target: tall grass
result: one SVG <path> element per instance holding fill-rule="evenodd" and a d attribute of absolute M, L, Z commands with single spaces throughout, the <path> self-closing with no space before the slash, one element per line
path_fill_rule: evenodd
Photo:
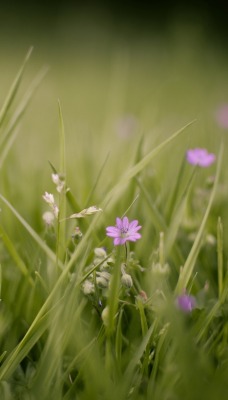
<path fill-rule="evenodd" d="M 57 166 L 50 159 L 49 188 L 43 186 L 39 198 L 35 199 L 36 213 L 29 215 L 27 205 L 36 189 L 35 176 L 17 202 L 8 181 L 7 157 L 18 132 L 18 124 L 43 74 L 39 75 L 22 98 L 18 100 L 21 81 L 29 57 L 30 51 L 18 73 L 0 112 L 1 216 L 0 225 L 1 247 L 0 379 L 0 399 L 7 399 L 153 399 L 157 400 L 225 398 L 228 393 L 227 377 L 228 369 L 227 341 L 228 337 L 227 312 L 228 278 L 226 263 L 227 246 L 224 239 L 225 213 L 225 185 L 222 173 L 223 142 L 218 138 L 215 148 L 208 149 L 216 154 L 216 163 L 205 169 L 188 164 L 185 155 L 188 145 L 189 131 L 197 139 L 199 126 L 197 121 L 190 121 L 154 141 L 148 140 L 147 134 L 130 135 L 130 139 L 114 143 L 111 154 L 109 145 L 103 149 L 98 136 L 93 142 L 94 148 L 90 150 L 90 144 L 76 139 L 73 144 L 82 155 L 75 162 L 75 172 L 68 175 L 69 165 L 74 162 L 67 154 L 67 134 L 64 112 L 59 101 L 58 111 L 59 143 L 60 154 Z M 105 227 L 115 225 L 115 219 L 125 215 L 131 220 L 137 219 L 142 227 L 140 240 L 135 243 L 129 241 L 126 246 L 113 246 L 111 238 L 106 236 Z M 178 297 L 191 294 L 195 301 L 193 309 L 187 312 L 178 305 Z M 43 212 L 59 210 L 49 222 L 42 219 Z M 45 191 L 54 195 L 54 200 L 49 205 L 41 198 Z M 26 187 L 23 177 L 17 175 L 17 193 Z M 79 193 L 72 179 L 75 174 L 81 183 L 85 193 Z M 54 173 L 61 186 L 59 192 L 52 181 Z M 34 148 L 34 158 L 39 156 Z M 29 175 L 33 176 L 33 164 Z"/>

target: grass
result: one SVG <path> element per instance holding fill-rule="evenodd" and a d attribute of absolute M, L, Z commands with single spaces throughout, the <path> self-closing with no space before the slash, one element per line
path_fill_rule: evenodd
<path fill-rule="evenodd" d="M 47 72 L 44 68 L 30 84 L 26 70 L 31 63 L 29 51 L 3 103 L 0 113 L 1 218 L 0 223 L 1 248 L 0 293 L 1 300 L 0 323 L 0 398 L 4 400 L 13 399 L 140 399 L 169 400 L 206 398 L 213 400 L 227 395 L 228 352 L 227 297 L 228 293 L 227 250 L 226 172 L 223 156 L 227 149 L 226 136 L 213 120 L 211 108 L 216 96 L 204 104 L 203 115 L 195 120 L 196 114 L 187 95 L 183 101 L 187 106 L 185 113 L 179 102 L 183 90 L 176 94 L 176 111 L 167 116 L 166 109 L 170 111 L 171 98 L 165 99 L 167 90 L 154 80 L 152 86 L 141 88 L 141 72 L 148 74 L 146 63 L 141 65 L 138 60 L 132 68 L 127 53 L 122 50 L 116 53 L 110 75 L 109 107 L 93 103 L 97 91 L 91 90 L 91 114 L 81 109 L 82 121 L 75 120 L 77 135 L 75 131 L 69 97 L 63 97 L 56 106 L 53 135 L 48 131 L 50 127 L 46 117 L 40 123 L 48 125 L 39 139 L 26 136 L 26 129 L 36 125 L 36 117 L 41 115 L 43 104 L 34 95 L 38 85 L 41 94 L 47 93 L 48 81 L 41 82 Z M 125 215 L 140 222 L 142 238 L 136 242 L 128 242 L 126 246 L 113 246 L 111 238 L 106 236 L 105 227 L 115 224 L 115 219 Z M 194 167 L 186 162 L 186 149 L 201 146 L 216 154 L 216 162 L 207 168 Z M 185 312 L 177 306 L 177 298 L 185 293 L 193 295 L 197 306 L 189 312 Z M 44 225 L 43 212 L 58 207 L 58 213 L 52 224 Z M 155 85 L 160 110 L 152 107 L 150 88 Z M 58 192 L 51 178 L 52 173 L 59 174 L 64 189 Z M 54 204 L 49 205 L 41 198 L 45 191 L 54 194 Z M 141 97 L 145 93 L 144 104 L 140 109 L 135 92 L 137 86 Z M 211 70 L 204 74 L 198 66 L 198 73 L 205 82 L 210 79 Z M 103 209 L 82 217 L 79 213 L 89 214 L 91 205 Z M 97 82 L 90 77 L 90 87 L 96 88 Z M 105 78 L 100 71 L 102 84 L 107 88 Z M 164 117 L 164 125 L 157 125 L 160 117 Z M 137 43 L 133 51 L 140 53 Z M 89 124 L 84 124 L 89 114 Z M 128 113 L 132 108 L 136 115 Z M 160 74 L 156 69 L 155 78 Z"/>

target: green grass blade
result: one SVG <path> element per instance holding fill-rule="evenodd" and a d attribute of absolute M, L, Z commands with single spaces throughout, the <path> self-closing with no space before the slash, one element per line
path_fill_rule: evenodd
<path fill-rule="evenodd" d="M 17 74 L 15 79 L 11 87 L 4 103 L 0 111 L 0 129 L 7 115 L 7 113 L 17 93 L 23 74 L 27 63 L 31 55 L 33 48 L 31 47 L 28 52 L 20 69 Z"/>
<path fill-rule="evenodd" d="M 109 158 L 110 154 L 110 152 L 109 151 L 105 158 L 104 162 L 103 162 L 99 171 L 97 177 L 93 186 L 91 190 L 85 203 L 85 208 L 89 207 L 94 193 L 97 187 L 102 174 Z"/>
<path fill-rule="evenodd" d="M 58 217 L 57 236 L 57 243 L 56 247 L 57 247 L 56 253 L 57 259 L 57 263 L 58 265 L 58 260 L 62 260 L 65 254 L 66 242 L 66 220 L 65 222 L 66 214 L 66 199 L 65 192 L 64 188 L 60 194 L 59 192 L 59 213 Z M 59 114 L 59 130 L 60 152 L 60 175 L 61 173 L 66 181 L 66 171 L 65 148 L 65 131 L 62 112 L 60 102 L 58 102 Z"/>
<path fill-rule="evenodd" d="M 25 264 L 21 258 L 12 242 L 1 225 L 0 226 L 0 236 L 4 243 L 8 251 L 15 262 L 18 268 L 25 277 L 28 278 L 29 283 L 33 286 L 34 286 L 34 282 L 32 278 L 29 274 L 29 272 Z"/>
<path fill-rule="evenodd" d="M 116 319 L 116 315 L 118 308 L 118 302 L 119 294 L 120 282 L 121 260 L 121 252 L 122 248 L 119 246 L 117 250 L 116 260 L 115 263 L 112 277 L 111 279 L 109 292 L 108 297 L 108 318 L 107 331 L 107 335 L 110 336 L 113 334 L 115 326 Z"/>
<path fill-rule="evenodd" d="M 157 321 L 155 320 L 151 325 L 148 330 L 146 334 L 142 340 L 140 345 L 139 347 L 133 356 L 132 356 L 128 366 L 126 369 L 125 374 L 125 378 L 126 382 L 130 380 L 131 380 L 133 374 L 135 369 L 140 361 L 140 360 L 148 345 L 151 339 L 151 335 L 152 336 L 157 325 Z"/>
<path fill-rule="evenodd" d="M 44 252 L 50 260 L 54 262 L 56 261 L 56 257 L 55 254 L 46 244 L 33 229 L 24 219 L 9 202 L 4 196 L 0 194 L 0 198 L 4 203 L 12 212 L 18 220 L 24 227 L 39 246 Z M 60 267 L 62 268 L 62 263 L 59 262 Z"/>
<path fill-rule="evenodd" d="M 218 219 L 217 228 L 217 245 L 218 271 L 218 293 L 220 299 L 222 294 L 223 288 L 223 227 L 222 223 L 221 218 Z"/>
<path fill-rule="evenodd" d="M 162 215 L 159 211 L 155 205 L 143 183 L 137 178 L 136 177 L 136 181 L 140 189 L 142 196 L 142 197 L 145 201 L 148 207 L 148 211 L 150 215 L 152 224 L 155 226 L 158 231 L 159 232 L 163 232 L 166 238 L 166 234 L 169 235 L 169 231 L 165 221 Z M 176 265 L 181 265 L 183 261 L 183 258 L 176 244 L 174 242 L 174 245 L 172 249 L 172 256 L 174 260 Z M 166 249 L 166 255 L 168 252 L 166 247 Z"/>
<path fill-rule="evenodd" d="M 11 146 L 18 133 L 18 131 L 15 132 L 15 129 L 20 121 L 26 110 L 35 92 L 44 78 L 48 70 L 47 68 L 43 68 L 40 72 L 35 78 L 22 98 L 19 104 L 10 119 L 8 128 L 3 132 L 0 138 L 1 155 L 0 160 L 0 168 L 1 168 Z"/>
<path fill-rule="evenodd" d="M 185 209 L 189 194 L 190 194 L 194 177 L 195 177 L 196 169 L 194 169 L 192 174 L 188 182 L 187 183 L 181 198 L 174 208 L 173 215 L 170 225 L 167 231 L 165 243 L 165 255 L 167 256 L 172 248 L 173 248 L 179 228 L 182 222 Z"/>
<path fill-rule="evenodd" d="M 171 219 L 173 212 L 178 196 L 180 188 L 180 187 L 184 173 L 184 171 L 186 164 L 186 158 L 184 157 L 181 164 L 177 178 L 175 181 L 175 185 L 169 202 L 168 203 L 167 212 L 166 212 L 168 224 Z"/>
<path fill-rule="evenodd" d="M 223 152 L 223 143 L 221 143 L 217 164 L 217 167 L 214 184 L 211 193 L 209 201 L 201 224 L 199 229 L 195 240 L 191 250 L 185 263 L 182 270 L 181 270 L 175 291 L 180 294 L 187 286 L 191 277 L 194 267 L 201 245 L 201 241 L 203 233 L 212 205 L 215 196 L 221 169 Z"/>
<path fill-rule="evenodd" d="M 132 167 L 120 178 L 118 182 L 114 187 L 107 195 L 104 200 L 104 208 L 111 204 L 118 199 L 122 192 L 123 188 L 126 188 L 126 185 L 130 179 L 134 178 L 138 174 L 161 152 L 165 147 L 175 139 L 182 133 L 184 132 L 186 128 L 192 125 L 196 121 L 194 120 L 187 124 L 183 127 L 177 131 L 167 139 L 165 140 L 155 148 L 140 161 Z"/>

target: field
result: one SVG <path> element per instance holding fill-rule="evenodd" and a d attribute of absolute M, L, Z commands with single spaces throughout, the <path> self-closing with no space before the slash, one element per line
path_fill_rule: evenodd
<path fill-rule="evenodd" d="M 0 399 L 63 400 L 84 399 L 133 400 L 225 399 L 228 394 L 228 286 L 227 257 L 228 251 L 227 170 L 226 166 L 228 117 L 227 59 L 217 42 L 208 42 L 202 32 L 175 25 L 169 35 L 124 34 L 114 35 L 109 27 L 93 26 L 89 20 L 88 26 L 63 27 L 52 44 L 53 37 L 39 39 L 34 36 L 34 49 L 26 38 L 19 39 L 17 50 L 10 47 L 11 38 L 3 50 L 4 57 L 1 64 L 0 123 L 0 355 Z M 198 148 L 207 150 L 198 154 Z"/>

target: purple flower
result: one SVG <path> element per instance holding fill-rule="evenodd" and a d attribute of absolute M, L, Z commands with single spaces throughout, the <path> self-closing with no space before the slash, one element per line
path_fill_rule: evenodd
<path fill-rule="evenodd" d="M 110 237 L 114 238 L 114 246 L 126 244 L 124 243 L 127 241 L 131 241 L 135 242 L 137 240 L 141 238 L 141 236 L 138 232 L 141 228 L 142 227 L 138 225 L 138 221 L 136 220 L 129 222 L 128 218 L 126 216 L 122 219 L 117 217 L 116 220 L 116 226 L 110 226 L 106 228 L 106 235 Z"/>
<path fill-rule="evenodd" d="M 222 104 L 218 109 L 215 116 L 216 116 L 217 123 L 223 128 L 228 128 L 228 104 Z"/>
<path fill-rule="evenodd" d="M 195 297 L 190 295 L 184 294 L 179 296 L 178 296 L 176 300 L 176 304 L 178 308 L 187 313 L 191 312 L 196 306 L 196 301 Z"/>
<path fill-rule="evenodd" d="M 209 152 L 205 149 L 201 148 L 196 148 L 194 149 L 189 149 L 187 152 L 186 157 L 188 162 L 193 165 L 198 165 L 202 167 L 207 167 L 214 163 L 216 157 L 215 156 L 213 153 L 207 153 Z"/>

